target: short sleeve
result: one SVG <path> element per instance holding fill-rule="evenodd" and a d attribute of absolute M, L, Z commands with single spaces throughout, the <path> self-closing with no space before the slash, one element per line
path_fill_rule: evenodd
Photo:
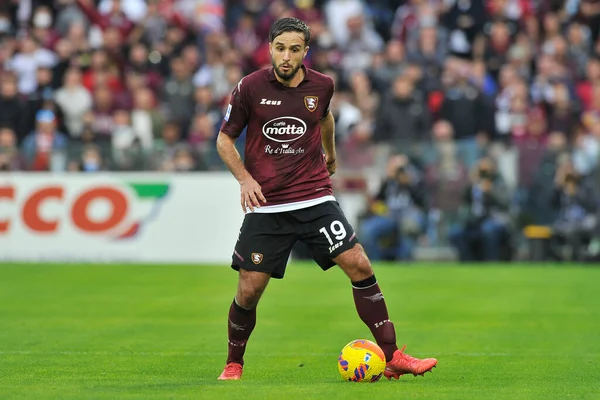
<path fill-rule="evenodd" d="M 330 78 L 328 87 L 326 93 L 325 101 L 326 107 L 325 107 L 323 115 L 322 114 L 321 119 L 325 118 L 329 113 L 330 111 L 331 100 L 333 96 L 335 90 L 335 86 L 333 80 L 331 79 Z"/>
<path fill-rule="evenodd" d="M 244 85 L 244 78 L 242 78 L 232 91 L 231 99 L 226 111 L 220 131 L 234 138 L 239 137 L 248 122 L 249 114 L 247 97 L 248 89 L 247 85 Z"/>

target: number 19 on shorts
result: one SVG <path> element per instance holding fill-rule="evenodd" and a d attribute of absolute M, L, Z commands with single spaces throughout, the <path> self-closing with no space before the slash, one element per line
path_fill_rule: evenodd
<path fill-rule="evenodd" d="M 325 226 L 318 230 L 325 236 L 328 241 L 330 246 L 328 251 L 331 253 L 338 248 L 343 244 L 343 239 L 347 236 L 347 232 L 345 228 L 342 223 L 338 220 L 334 220 L 329 227 L 329 231 Z M 334 244 L 334 240 L 333 242 L 332 237 L 338 242 Z"/>

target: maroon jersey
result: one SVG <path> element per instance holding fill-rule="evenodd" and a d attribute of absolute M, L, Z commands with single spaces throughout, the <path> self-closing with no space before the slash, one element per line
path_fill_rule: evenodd
<path fill-rule="evenodd" d="M 305 77 L 298 87 L 287 87 L 278 82 L 272 68 L 260 70 L 246 76 L 237 84 L 232 93 L 231 101 L 221 128 L 222 132 L 236 139 L 247 125 L 244 161 L 246 169 L 260 185 L 267 202 L 264 206 L 280 205 L 315 199 L 332 195 L 331 181 L 323 157 L 319 122 L 329 111 L 329 106 L 334 90 L 334 85 L 332 79 L 316 71 L 304 67 Z"/>

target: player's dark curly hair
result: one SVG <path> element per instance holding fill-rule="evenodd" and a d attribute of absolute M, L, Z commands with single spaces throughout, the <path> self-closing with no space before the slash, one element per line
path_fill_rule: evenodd
<path fill-rule="evenodd" d="M 306 23 L 298 18 L 290 17 L 285 17 L 287 18 L 282 18 L 274 22 L 271 27 L 269 34 L 269 41 L 272 42 L 278 36 L 286 32 L 296 32 L 303 33 L 304 37 L 304 44 L 308 45 L 310 38 L 310 30 Z"/>

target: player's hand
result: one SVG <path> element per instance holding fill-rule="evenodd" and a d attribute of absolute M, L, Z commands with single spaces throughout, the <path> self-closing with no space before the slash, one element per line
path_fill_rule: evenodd
<path fill-rule="evenodd" d="M 325 161 L 326 163 L 327 169 L 329 173 L 329 176 L 331 176 L 334 174 L 335 174 L 337 167 L 336 159 L 334 158 L 330 158 L 326 157 Z"/>
<path fill-rule="evenodd" d="M 244 212 L 249 208 L 253 213 L 255 207 L 259 209 L 261 202 L 266 204 L 266 200 L 262 193 L 260 185 L 251 177 L 250 177 L 240 182 L 241 198 L 241 205 Z"/>

